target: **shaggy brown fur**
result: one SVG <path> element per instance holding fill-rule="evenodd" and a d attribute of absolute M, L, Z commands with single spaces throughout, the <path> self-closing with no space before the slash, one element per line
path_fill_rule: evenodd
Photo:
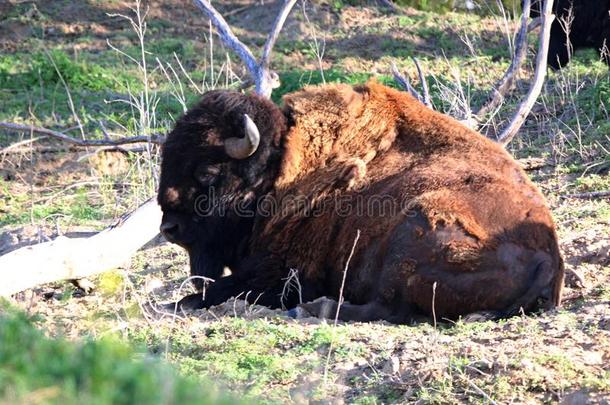
<path fill-rule="evenodd" d="M 222 174 L 216 180 L 216 193 L 227 201 L 251 201 L 255 214 L 253 219 L 227 213 L 203 218 L 198 225 L 178 206 L 194 204 L 194 197 L 210 191 L 204 187 L 185 188 L 184 184 L 191 184 L 194 176 L 180 166 L 212 165 L 206 161 L 217 141 L 240 133 L 238 128 L 231 131 L 189 128 L 183 132 L 180 121 L 170 136 L 164 154 L 159 200 L 168 221 L 205 242 L 169 236 L 191 252 L 192 273 L 216 277 L 225 265 L 230 265 L 234 275 L 218 280 L 206 293 L 206 301 L 188 298 L 183 305 L 210 306 L 242 291 L 254 290 L 254 297 L 263 292 L 263 304 L 294 306 L 295 294 L 279 299 L 288 269 L 298 269 L 305 299 L 327 296 L 337 298 L 344 267 L 358 229 L 362 232 L 347 274 L 345 297 L 351 304 L 343 308 L 341 318 L 361 320 L 382 319 L 405 323 L 418 313 L 431 314 L 433 305 L 437 317 L 453 318 L 485 310 L 492 317 L 510 316 L 522 308 L 527 311 L 537 308 L 542 298 L 547 308 L 559 304 L 563 275 L 563 266 L 552 219 L 542 195 L 502 147 L 444 115 L 427 108 L 408 95 L 373 82 L 357 87 L 342 85 L 311 87 L 283 98 L 287 130 L 275 107 L 260 99 L 221 92 L 211 103 L 219 103 L 229 117 L 248 111 L 264 111 L 275 120 L 270 124 L 255 113 L 253 118 L 261 130 L 261 148 L 249 159 L 216 164 Z M 214 257 L 214 270 L 199 261 L 215 254 L 209 242 L 217 238 L 226 243 L 228 234 L 233 244 Z M 270 200 L 281 208 L 270 214 L 261 208 Z M 242 100 L 244 107 L 233 108 L 219 99 Z M 249 186 L 242 173 L 254 173 L 251 180 L 258 188 Z M 211 126 L 220 129 L 229 122 L 222 119 Z M 201 107 L 191 117 L 210 115 Z M 200 149 L 187 146 L 195 139 Z M 229 125 L 242 121 L 235 118 Z M 294 204 L 296 195 L 301 204 Z"/>

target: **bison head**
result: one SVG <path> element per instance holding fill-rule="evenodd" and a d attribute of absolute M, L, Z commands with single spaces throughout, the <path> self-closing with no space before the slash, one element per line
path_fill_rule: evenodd
<path fill-rule="evenodd" d="M 271 102 L 257 96 L 228 91 L 212 91 L 205 94 L 200 102 L 179 119 L 164 143 L 158 199 L 164 215 L 160 229 L 166 239 L 183 247 L 189 252 L 191 274 L 213 278 L 219 277 L 224 267 L 231 266 L 243 255 L 252 229 L 257 200 L 267 193 L 271 188 L 279 166 L 280 156 L 280 141 L 286 127 L 286 121 L 280 109 Z M 201 288 L 203 282 L 195 281 L 196 287 Z"/>

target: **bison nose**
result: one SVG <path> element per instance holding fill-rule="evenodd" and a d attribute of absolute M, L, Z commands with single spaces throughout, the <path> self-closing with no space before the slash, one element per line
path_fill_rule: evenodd
<path fill-rule="evenodd" d="M 170 242 L 174 242 L 180 230 L 179 224 L 174 222 L 168 221 L 161 223 L 160 230 L 161 234 Z"/>

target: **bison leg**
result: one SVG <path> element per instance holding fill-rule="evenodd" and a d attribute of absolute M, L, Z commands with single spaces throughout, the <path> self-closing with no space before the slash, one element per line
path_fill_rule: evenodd
<path fill-rule="evenodd" d="M 461 320 L 466 323 L 482 322 L 489 321 L 497 320 L 505 318 L 505 314 L 499 311 L 477 311 L 479 312 L 474 312 L 461 317 Z"/>
<path fill-rule="evenodd" d="M 188 310 L 206 308 L 223 303 L 233 297 L 238 297 L 247 301 L 272 308 L 278 308 L 283 307 L 292 308 L 298 304 L 301 298 L 306 300 L 313 298 L 310 290 L 304 281 L 299 282 L 302 291 L 298 291 L 294 288 L 285 288 L 288 278 L 289 271 L 283 266 L 283 262 L 278 258 L 272 255 L 265 253 L 251 256 L 244 259 L 232 270 L 233 274 L 218 279 L 205 287 L 205 293 L 197 293 L 185 297 L 177 303 L 179 309 Z M 174 311 L 176 303 L 165 305 L 164 310 Z"/>
<path fill-rule="evenodd" d="M 234 296 L 237 296 L 242 290 L 239 286 L 234 276 L 230 275 L 219 279 L 205 288 L 205 292 L 199 292 L 186 296 L 177 302 L 162 305 L 160 309 L 166 312 L 185 311 L 206 308 L 222 303 Z"/>
<path fill-rule="evenodd" d="M 547 63 L 555 70 L 560 69 L 568 64 L 570 59 L 570 52 L 569 47 L 571 46 L 568 42 L 568 37 L 560 24 L 554 22 L 551 31 L 551 35 L 548 52 Z"/>
<path fill-rule="evenodd" d="M 366 322 L 380 320 L 388 320 L 399 323 L 404 323 L 400 320 L 394 320 L 391 312 L 388 308 L 377 302 L 372 302 L 361 305 L 356 305 L 345 302 L 341 304 L 338 316 L 339 321 L 346 321 Z M 299 305 L 288 312 L 289 316 L 297 318 L 315 317 L 325 319 L 334 319 L 337 314 L 337 310 L 338 302 L 333 299 L 322 297 L 310 302 Z"/>

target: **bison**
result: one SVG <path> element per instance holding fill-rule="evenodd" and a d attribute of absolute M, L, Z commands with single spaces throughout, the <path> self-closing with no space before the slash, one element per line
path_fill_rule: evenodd
<path fill-rule="evenodd" d="M 332 85 L 312 87 L 284 96 L 282 109 L 263 97 L 230 91 L 210 91 L 175 124 L 163 147 L 158 201 L 163 211 L 161 231 L 169 241 L 184 247 L 189 254 L 191 274 L 216 280 L 201 293 L 186 296 L 178 303 L 183 309 L 213 306 L 239 294 L 268 307 L 294 308 L 299 302 L 325 297 L 338 299 L 345 270 L 345 282 L 339 319 L 365 321 L 381 319 L 403 324 L 433 313 L 440 318 L 454 319 L 472 314 L 493 319 L 559 305 L 564 272 L 554 224 L 544 198 L 520 167 L 501 146 L 447 116 L 428 109 L 410 95 L 372 81 L 360 86 Z M 335 302 L 321 299 L 301 307 L 317 316 L 336 310 Z M 298 274 L 300 290 L 286 288 L 288 275 Z M 198 277 L 195 286 L 202 290 L 205 281 Z M 357 229 L 362 235 L 354 245 Z M 226 267 L 232 274 L 221 277 Z"/>
<path fill-rule="evenodd" d="M 547 61 L 552 68 L 559 69 L 569 63 L 571 55 L 570 46 L 574 49 L 587 48 L 595 48 L 606 63 L 610 66 L 610 0 L 554 0 L 553 11 L 556 17 L 552 24 L 550 38 L 548 57 Z M 540 14 L 540 8 L 543 1 L 534 1 L 532 6 L 530 15 L 537 18 Z"/>

